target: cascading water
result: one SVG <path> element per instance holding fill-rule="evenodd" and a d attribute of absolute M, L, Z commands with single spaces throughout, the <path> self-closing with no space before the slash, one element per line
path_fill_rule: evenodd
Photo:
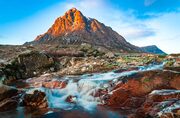
<path fill-rule="evenodd" d="M 82 107 L 87 110 L 93 110 L 97 105 L 101 103 L 101 101 L 100 97 L 94 97 L 95 93 L 100 89 L 108 89 L 108 93 L 109 92 L 111 91 L 111 87 L 109 83 L 110 80 L 112 84 L 114 82 L 115 83 L 119 81 L 118 79 L 121 77 L 126 76 L 143 71 L 162 69 L 164 64 L 163 62 L 162 64 L 156 65 L 141 66 L 138 70 L 126 71 L 127 72 L 116 73 L 113 71 L 105 73 L 97 73 L 89 75 L 89 74 L 82 75 L 77 78 L 79 78 L 78 80 L 74 80 L 73 77 L 68 77 L 60 78 L 67 81 L 69 81 L 68 82 L 67 86 L 63 89 L 54 89 L 40 88 L 40 90 L 46 93 L 47 98 L 49 105 L 50 108 L 60 108 L 65 110 L 69 110 L 79 106 Z M 68 96 L 72 96 L 72 99 L 73 103 L 66 102 L 66 100 Z"/>

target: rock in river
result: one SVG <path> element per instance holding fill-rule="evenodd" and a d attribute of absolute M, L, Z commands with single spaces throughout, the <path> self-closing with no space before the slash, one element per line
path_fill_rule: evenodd
<path fill-rule="evenodd" d="M 12 87 L 11 87 L 4 85 L 0 84 L 0 112 L 6 111 L 14 109 L 16 109 L 17 105 L 18 105 L 18 101 L 15 99 L 18 93 L 18 90 Z"/>
<path fill-rule="evenodd" d="M 7 86 L 2 84 L 0 84 L 0 101 L 1 101 L 7 98 L 10 98 L 17 95 L 18 90 L 12 87 Z"/>
<path fill-rule="evenodd" d="M 48 104 L 46 98 L 46 94 L 43 92 L 36 90 L 32 93 L 26 94 L 25 93 L 23 100 L 23 105 L 27 107 L 29 107 L 33 109 L 37 109 L 46 108 L 48 107 Z"/>

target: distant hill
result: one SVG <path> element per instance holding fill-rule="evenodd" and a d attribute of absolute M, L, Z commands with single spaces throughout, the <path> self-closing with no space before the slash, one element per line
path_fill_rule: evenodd
<path fill-rule="evenodd" d="M 47 32 L 41 35 L 37 36 L 37 37 L 34 41 L 26 43 L 24 44 L 34 44 L 34 45 L 46 43 L 44 44 L 59 44 L 66 45 L 79 44 L 86 43 L 97 46 L 101 46 L 105 47 L 109 49 L 115 49 L 121 52 L 141 52 L 141 49 L 138 47 L 133 45 L 128 42 L 120 35 L 109 27 L 104 25 L 105 24 L 101 23 L 95 19 L 84 16 L 80 11 L 75 8 L 73 8 L 68 11 L 62 16 L 56 19 L 53 25 L 51 26 Z"/>
<path fill-rule="evenodd" d="M 164 52 L 155 45 L 153 45 L 149 46 L 141 47 L 142 51 L 149 53 L 156 54 L 161 54 L 162 55 L 167 53 Z"/>

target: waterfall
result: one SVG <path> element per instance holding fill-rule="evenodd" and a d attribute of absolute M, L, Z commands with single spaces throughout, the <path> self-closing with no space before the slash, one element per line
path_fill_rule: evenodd
<path fill-rule="evenodd" d="M 71 77 L 65 76 L 67 77 L 61 78 L 68 81 L 68 83 L 66 87 L 62 89 L 53 89 L 43 88 L 39 88 L 40 90 L 46 93 L 47 98 L 49 105 L 50 108 L 57 108 L 66 109 L 64 110 L 72 109 L 79 106 L 84 108 L 88 110 L 93 110 L 96 105 L 102 103 L 99 101 L 101 101 L 99 97 L 94 97 L 94 94 L 100 89 L 107 89 L 109 93 L 111 91 L 111 87 L 109 83 L 109 81 L 116 83 L 121 80 L 118 80 L 118 78 L 125 76 L 132 75 L 132 74 L 144 71 L 155 70 L 164 68 L 163 67 L 164 63 L 157 65 L 153 64 L 146 66 L 140 66 L 139 69 L 135 70 L 127 71 L 119 73 L 116 73 L 113 71 L 105 73 L 96 73 L 89 75 L 90 74 L 86 74 L 79 76 L 78 77 L 78 81 L 71 76 Z M 74 103 L 70 103 L 66 101 L 66 100 L 68 96 L 72 96 L 72 101 L 73 99 Z"/>

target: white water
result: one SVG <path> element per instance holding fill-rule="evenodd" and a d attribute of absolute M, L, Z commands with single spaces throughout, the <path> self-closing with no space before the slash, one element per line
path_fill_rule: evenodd
<path fill-rule="evenodd" d="M 157 113 L 159 117 L 163 114 L 166 113 L 170 113 L 174 110 L 176 110 L 180 108 L 180 100 L 178 100 L 173 102 L 171 101 L 166 101 L 162 102 L 159 104 L 158 105 L 161 109 L 162 110 Z"/>
<path fill-rule="evenodd" d="M 112 90 L 110 86 L 109 81 L 112 80 L 112 83 L 117 84 L 120 80 L 117 79 L 120 77 L 126 76 L 143 71 L 147 71 L 152 70 L 162 69 L 163 65 L 164 64 L 159 64 L 161 65 L 151 65 L 144 67 L 143 66 L 139 67 L 139 70 L 127 71 L 129 72 L 116 73 L 112 71 L 113 72 L 101 73 L 96 73 L 91 75 L 87 74 L 78 77 L 79 79 L 79 81 L 78 82 L 73 79 L 73 77 L 66 77 L 62 78 L 69 81 L 68 82 L 67 86 L 63 89 L 53 89 L 39 88 L 40 90 L 45 92 L 48 100 L 49 106 L 51 108 L 61 108 L 67 110 L 72 109 L 75 107 L 79 106 L 84 108 L 88 110 L 93 110 L 96 106 L 97 104 L 101 103 L 101 101 L 99 97 L 93 97 L 93 96 L 98 89 L 108 89 L 108 92 L 112 92 L 110 91 Z M 69 95 L 74 96 L 73 101 L 77 104 L 71 103 L 69 103 L 65 101 L 66 99 Z"/>
<path fill-rule="evenodd" d="M 180 93 L 180 90 L 174 90 L 170 89 L 172 90 L 163 89 L 161 90 L 155 90 L 150 93 L 150 95 L 167 95 L 176 94 Z"/>

